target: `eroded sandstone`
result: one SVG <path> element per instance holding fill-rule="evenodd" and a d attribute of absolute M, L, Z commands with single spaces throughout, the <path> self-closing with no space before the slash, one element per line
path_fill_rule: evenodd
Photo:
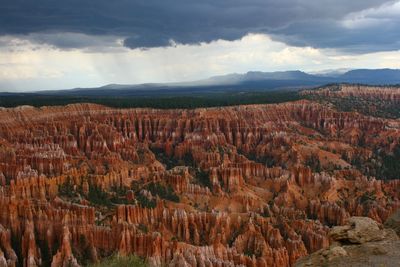
<path fill-rule="evenodd" d="M 188 266 L 293 266 L 298 259 L 330 245 L 332 240 L 328 233 L 330 227 L 344 225 L 353 216 L 366 216 L 383 223 L 400 205 L 400 180 L 383 181 L 366 175 L 354 164 L 355 160 L 370 161 L 377 147 L 389 154 L 400 141 L 399 126 L 388 120 L 338 111 L 310 101 L 300 101 L 290 103 L 186 110 L 118 109 L 88 104 L 69 105 L 62 107 L 0 109 L 0 266 L 76 266 L 94 262 L 113 253 L 127 254 L 134 253 L 147 259 L 151 265 Z M 344 251 L 336 250 L 336 255 L 342 255 Z"/>

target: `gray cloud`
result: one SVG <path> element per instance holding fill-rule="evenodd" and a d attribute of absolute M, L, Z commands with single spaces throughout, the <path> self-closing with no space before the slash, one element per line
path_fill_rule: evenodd
<path fill-rule="evenodd" d="M 364 27 L 347 28 L 336 21 L 330 20 L 317 20 L 307 21 L 290 25 L 273 33 L 274 40 L 282 41 L 290 45 L 299 46 L 311 46 L 321 48 L 338 48 L 346 52 L 355 53 L 363 53 L 385 51 L 396 50 L 400 50 L 400 31 L 398 30 L 400 26 L 400 19 L 389 21 L 384 21 L 375 25 L 371 25 Z"/>
<path fill-rule="evenodd" d="M 350 1 L 346 0 L 201 0 L 80 0 L 64 0 L 60 1 L 48 0 L 25 1 L 21 0 L 0 0 L 0 35 L 17 35 L 37 43 L 46 43 L 63 49 L 108 46 L 115 44 L 114 39 L 123 38 L 125 46 L 131 48 L 146 48 L 170 46 L 174 43 L 193 44 L 221 39 L 228 40 L 236 40 L 250 33 L 261 33 L 270 34 L 276 39 L 292 45 L 342 49 L 354 52 L 366 52 L 399 49 L 399 16 L 386 16 L 380 13 L 368 16 L 386 23 L 355 29 L 345 27 L 341 22 L 350 14 L 368 9 L 375 8 L 394 1 L 376 0 Z"/>

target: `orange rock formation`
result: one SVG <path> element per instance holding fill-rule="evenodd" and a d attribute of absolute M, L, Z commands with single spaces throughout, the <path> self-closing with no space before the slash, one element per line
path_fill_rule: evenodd
<path fill-rule="evenodd" d="M 188 110 L 115 109 L 89 104 L 80 104 L 57 107 L 32 108 L 27 106 L 0 110 L 0 266 L 77 266 L 96 261 L 113 253 L 128 254 L 133 253 L 146 258 L 151 265 L 188 266 L 293 266 L 297 259 L 330 245 L 329 226 L 342 225 L 352 216 L 366 216 L 383 223 L 400 205 L 400 180 L 385 181 L 363 175 L 352 163 L 353 158 L 370 159 L 376 147 L 389 153 L 400 140 L 400 125 L 388 120 L 365 116 L 355 113 L 343 113 L 310 101 L 299 101 L 291 103 Z"/>

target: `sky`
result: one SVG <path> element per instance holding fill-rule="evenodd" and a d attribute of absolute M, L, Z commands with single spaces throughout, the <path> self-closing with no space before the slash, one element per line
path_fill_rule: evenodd
<path fill-rule="evenodd" d="M 193 81 L 230 73 L 244 73 L 248 71 L 267 71 L 300 70 L 311 72 L 334 69 L 375 68 L 400 68 L 400 1 L 366 0 L 144 0 L 0 0 L 0 91 L 26 91 L 100 86 L 113 83 L 128 84 L 159 82 Z"/>

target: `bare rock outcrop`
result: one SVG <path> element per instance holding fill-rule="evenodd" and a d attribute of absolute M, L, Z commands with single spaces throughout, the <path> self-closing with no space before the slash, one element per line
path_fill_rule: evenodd
<path fill-rule="evenodd" d="M 332 228 L 330 235 L 334 242 L 332 246 L 314 253 L 296 262 L 295 266 L 359 266 L 397 266 L 400 261 L 400 239 L 392 229 L 384 229 L 382 225 L 367 217 L 351 217 L 344 226 L 337 226 Z"/>

